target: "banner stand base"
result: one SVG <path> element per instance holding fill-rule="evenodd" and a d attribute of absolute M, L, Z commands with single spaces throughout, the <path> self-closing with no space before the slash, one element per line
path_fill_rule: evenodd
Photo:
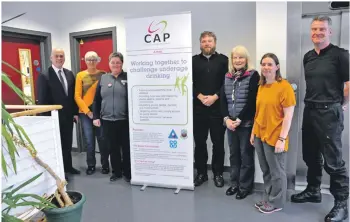
<path fill-rule="evenodd" d="M 141 187 L 140 191 L 144 191 L 146 189 L 147 185 L 145 184 Z"/>
<path fill-rule="evenodd" d="M 174 194 L 178 194 L 180 192 L 181 188 L 179 187 L 175 190 Z"/>

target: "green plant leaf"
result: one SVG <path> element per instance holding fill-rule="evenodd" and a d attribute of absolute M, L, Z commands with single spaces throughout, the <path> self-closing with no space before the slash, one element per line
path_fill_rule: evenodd
<path fill-rule="evenodd" d="M 6 177 L 8 176 L 7 165 L 6 160 L 5 160 L 3 152 L 1 154 L 1 160 L 2 170 Z"/>
<path fill-rule="evenodd" d="M 18 194 L 14 196 L 13 197 L 15 204 L 19 200 L 23 198 L 31 197 L 35 199 L 40 201 L 42 203 L 46 205 L 49 205 L 45 207 L 56 208 L 57 208 L 56 205 L 52 204 L 51 202 L 44 198 L 38 195 L 34 194 Z M 22 199 L 25 201 L 27 200 Z"/>
<path fill-rule="evenodd" d="M 3 111 L 3 115 L 2 119 L 5 120 L 7 126 L 12 135 L 13 135 L 12 127 L 10 125 L 11 122 L 13 124 L 15 129 L 17 133 L 17 134 L 22 142 L 24 142 L 22 135 L 19 130 L 18 128 L 18 124 L 14 125 L 15 122 L 12 117 L 7 111 L 4 105 L 3 106 L 4 110 Z"/>
<path fill-rule="evenodd" d="M 8 210 L 9 208 L 10 207 L 7 207 L 1 211 L 4 212 Z"/>
<path fill-rule="evenodd" d="M 24 16 L 22 15 L 26 14 L 26 12 L 24 13 L 22 13 L 13 17 L 2 22 L 1 24 L 4 24 L 19 17 Z"/>
<path fill-rule="evenodd" d="M 6 74 L 2 72 L 2 81 L 12 89 L 24 102 L 26 96 L 24 94 L 22 90 L 21 90 L 16 86 L 14 84 L 11 80 Z"/>
<path fill-rule="evenodd" d="M 39 202 L 29 201 L 23 201 L 23 202 L 16 204 L 16 207 L 26 206 L 30 206 L 38 208 L 48 208 L 48 206 Z"/>
<path fill-rule="evenodd" d="M 12 128 L 10 124 L 10 120 L 11 121 L 13 122 L 12 118 L 9 113 L 5 112 L 3 112 L 3 116 L 2 120 L 4 120 L 3 123 L 5 126 L 6 130 L 8 130 L 12 137 L 14 134 Z M 14 126 L 15 129 L 18 135 L 18 136 L 23 143 L 24 141 L 22 135 L 21 136 L 19 129 Z M 13 151 L 15 151 L 18 156 L 19 156 L 19 154 L 17 148 Z M 8 116 L 11 118 L 7 118 Z M 5 120 L 6 119 L 6 122 Z"/>
<path fill-rule="evenodd" d="M 23 221 L 13 216 L 6 214 L 2 213 L 2 221 L 5 222 L 23 222 Z"/>
<path fill-rule="evenodd" d="M 17 131 L 19 135 L 20 134 L 23 135 L 25 137 L 26 141 L 25 141 L 22 139 L 23 142 L 28 142 L 31 147 L 32 151 L 36 151 L 32 142 L 27 134 L 23 128 L 23 127 L 12 121 L 10 121 L 13 125 Z"/>
<path fill-rule="evenodd" d="M 27 75 L 23 73 L 19 70 L 10 64 L 2 60 L 2 63 L 10 68 L 16 72 L 24 76 L 25 76 Z"/>
<path fill-rule="evenodd" d="M 6 73 L 3 73 L 2 71 L 3 76 L 1 77 L 4 78 L 4 75 L 7 77 L 8 85 L 10 88 L 14 90 L 18 95 L 19 92 L 22 96 L 19 97 L 24 101 L 29 100 L 30 103 L 34 103 L 33 102 L 32 98 L 29 97 L 24 94 L 22 90 L 21 90 L 16 86 L 13 83 Z M 16 72 L 24 76 L 26 76 L 27 75 L 23 73 L 19 70 L 13 66 L 8 63 L 4 61 L 2 61 L 3 64 L 9 67 Z"/>
<path fill-rule="evenodd" d="M 11 136 L 6 129 L 6 128 L 2 123 L 2 136 L 6 139 L 7 145 L 7 146 L 9 153 L 13 168 L 15 173 L 17 173 L 16 159 L 15 154 L 16 147 L 13 141 Z"/>
<path fill-rule="evenodd" d="M 40 177 L 43 173 L 43 172 L 39 174 L 28 180 L 17 187 L 10 192 L 11 194 L 12 195 L 18 191 L 19 190 L 31 183 Z"/>
<path fill-rule="evenodd" d="M 2 189 L 2 193 L 6 193 L 6 191 L 10 190 L 15 186 L 13 185 L 12 185 L 8 187 L 3 190 Z"/>
<path fill-rule="evenodd" d="M 11 208 L 15 208 L 16 206 L 14 202 L 10 199 L 5 198 L 5 199 L 2 200 L 2 202 L 6 204 Z"/>
<path fill-rule="evenodd" d="M 9 121 L 13 119 L 12 118 L 11 116 L 7 111 L 4 104 L 3 103 L 2 101 L 2 118 L 3 124 L 5 124 L 8 130 L 9 130 L 12 136 L 13 132 L 9 124 Z"/>

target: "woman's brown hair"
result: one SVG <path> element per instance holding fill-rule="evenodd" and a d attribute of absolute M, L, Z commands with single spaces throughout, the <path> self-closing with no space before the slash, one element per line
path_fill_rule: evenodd
<path fill-rule="evenodd" d="M 260 64 L 260 65 L 262 64 L 262 60 L 266 58 L 270 58 L 275 61 L 276 66 L 279 65 L 279 61 L 276 55 L 272 53 L 266 53 L 266 55 L 265 53 L 261 59 Z M 279 82 L 283 79 L 282 78 L 280 71 L 280 67 L 276 72 L 275 80 Z M 264 75 L 262 74 L 261 73 L 260 78 L 259 85 L 265 85 L 266 83 L 266 79 Z"/>

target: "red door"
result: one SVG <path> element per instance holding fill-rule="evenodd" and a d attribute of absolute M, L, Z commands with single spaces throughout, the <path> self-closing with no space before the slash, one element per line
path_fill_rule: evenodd
<path fill-rule="evenodd" d="M 31 62 L 33 78 L 34 90 L 34 98 L 32 98 L 35 102 L 35 83 L 41 69 L 40 47 L 40 43 L 41 42 L 27 39 L 17 38 L 2 36 L 2 60 L 8 63 L 20 71 L 20 62 L 19 53 L 18 49 L 29 49 L 31 53 Z M 10 89 L 6 84 L 2 82 L 2 101 L 7 105 L 23 105 L 24 103 L 21 98 Z M 2 71 L 6 73 L 12 81 L 18 88 L 22 90 L 22 84 L 21 75 L 6 65 L 2 63 Z M 8 110 L 12 112 L 15 110 Z"/>
<path fill-rule="evenodd" d="M 113 45 L 112 36 L 110 35 L 105 35 L 103 36 L 88 37 L 80 40 L 80 70 L 86 70 L 87 68 L 84 58 L 86 52 L 90 51 L 94 51 L 98 54 L 101 59 L 100 63 L 97 66 L 98 69 L 103 70 L 107 72 L 109 72 L 109 68 L 108 59 L 109 55 L 113 52 Z"/>

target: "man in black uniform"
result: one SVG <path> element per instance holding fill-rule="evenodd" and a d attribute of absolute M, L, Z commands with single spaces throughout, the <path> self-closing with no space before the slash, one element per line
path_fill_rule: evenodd
<path fill-rule="evenodd" d="M 194 102 L 193 106 L 194 110 L 193 114 L 194 126 L 195 154 L 195 164 L 197 171 L 197 175 L 194 181 L 194 185 L 199 186 L 208 180 L 207 169 L 208 154 L 206 141 L 208 137 L 208 131 L 210 131 L 210 136 L 212 143 L 213 141 L 212 169 L 214 176 L 214 182 L 217 187 L 223 187 L 224 185 L 223 173 L 224 165 L 224 138 L 225 128 L 224 128 L 220 110 L 220 90 L 224 82 L 225 75 L 228 71 L 228 57 L 225 56 L 216 52 L 216 37 L 214 33 L 206 31 L 201 34 L 200 39 L 200 48 L 202 52 L 201 54 L 193 56 L 193 84 Z"/>
<path fill-rule="evenodd" d="M 343 111 L 349 100 L 349 54 L 347 50 L 337 47 L 330 43 L 331 29 L 331 20 L 328 16 L 314 17 L 311 26 L 311 38 L 314 44 L 314 49 L 306 53 L 303 60 L 306 84 L 305 107 L 303 117 L 302 135 L 303 149 L 303 159 L 308 167 L 307 178 L 308 186 L 304 191 L 298 194 L 292 195 L 291 201 L 296 203 L 313 202 L 317 203 L 321 202 L 320 186 L 321 182 L 323 164 L 326 172 L 330 175 L 330 191 L 335 199 L 335 204 L 329 214 L 325 217 L 325 221 L 340 221 L 345 220 L 348 216 L 348 209 L 347 202 L 349 194 L 349 178 L 345 163 L 342 158 L 342 147 L 341 134 L 344 128 L 343 121 Z"/>

